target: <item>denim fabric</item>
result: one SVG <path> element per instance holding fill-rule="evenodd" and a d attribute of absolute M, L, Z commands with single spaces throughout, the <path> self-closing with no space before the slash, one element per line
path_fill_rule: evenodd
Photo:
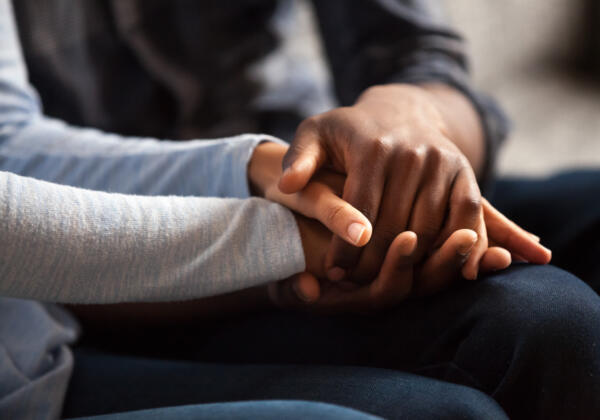
<path fill-rule="evenodd" d="M 71 392 L 65 403 L 64 417 L 127 411 L 146 408 L 245 400 L 286 400 L 290 399 L 316 401 L 352 408 L 386 418 L 453 419 L 458 418 L 479 419 L 506 419 L 505 414 L 493 399 L 474 389 L 389 369 L 348 366 L 232 364 L 204 363 L 189 361 L 172 361 L 111 355 L 80 349 L 75 351 L 75 372 L 71 382 Z"/>
<path fill-rule="evenodd" d="M 245 420 L 250 419 L 273 420 L 304 420 L 308 419 L 331 420 L 376 420 L 380 418 L 350 409 L 329 404 L 304 401 L 250 401 L 244 402 L 219 403 L 196 405 L 189 405 L 133 411 L 81 418 L 76 420 L 197 420 L 201 419 L 206 420 L 214 419 L 223 420 Z"/>
<path fill-rule="evenodd" d="M 523 227 L 538 234 L 543 242 L 553 250 L 553 259 L 552 263 L 576 275 L 592 286 L 598 293 L 600 289 L 600 264 L 598 260 L 600 253 L 600 170 L 589 169 L 565 172 L 543 179 L 504 179 L 496 183 L 495 194 L 490 198 L 497 207 Z"/>

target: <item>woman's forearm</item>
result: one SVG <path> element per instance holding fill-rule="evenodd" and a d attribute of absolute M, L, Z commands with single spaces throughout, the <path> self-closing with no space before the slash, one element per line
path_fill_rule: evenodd
<path fill-rule="evenodd" d="M 113 194 L 63 186 L 0 171 L 0 295 L 64 303 L 104 303 L 187 300 L 231 292 L 285 278 L 305 269 L 304 251 L 296 222 L 291 212 L 278 205 L 259 198 L 231 199 L 188 197 L 154 197 Z"/>

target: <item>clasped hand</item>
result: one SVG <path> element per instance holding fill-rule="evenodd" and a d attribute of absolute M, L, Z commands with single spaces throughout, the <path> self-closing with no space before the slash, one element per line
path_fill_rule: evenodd
<path fill-rule="evenodd" d="M 393 305 L 410 296 L 430 294 L 442 290 L 461 278 L 476 280 L 478 273 L 499 270 L 509 266 L 513 256 L 532 263 L 545 264 L 551 259 L 551 252 L 539 244 L 539 239 L 510 221 L 481 196 L 473 167 L 465 155 L 450 138 L 454 134 L 448 127 L 431 94 L 416 86 L 398 86 L 391 89 L 378 88 L 366 91 L 354 106 L 341 108 L 307 119 L 300 125 L 290 148 L 275 143 L 264 143 L 256 149 L 249 166 L 250 181 L 258 194 L 298 212 L 297 219 L 306 259 L 306 272 L 269 286 L 270 297 L 279 305 L 289 307 L 305 307 L 325 311 L 371 311 Z"/>

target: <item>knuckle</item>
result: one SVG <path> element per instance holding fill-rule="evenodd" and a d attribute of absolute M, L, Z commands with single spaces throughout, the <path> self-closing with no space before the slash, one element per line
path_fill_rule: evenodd
<path fill-rule="evenodd" d="M 437 166 L 441 164 L 444 160 L 446 156 L 445 157 L 445 153 L 440 147 L 432 146 L 427 149 L 427 159 L 435 166 Z"/>
<path fill-rule="evenodd" d="M 384 136 L 378 136 L 371 139 L 367 152 L 369 158 L 378 161 L 384 159 L 388 154 L 391 148 L 389 139 Z"/>
<path fill-rule="evenodd" d="M 406 149 L 401 152 L 400 157 L 404 164 L 412 168 L 418 167 L 422 166 L 425 160 L 426 151 L 424 147 L 411 147 Z"/>
<path fill-rule="evenodd" d="M 335 225 L 344 214 L 344 206 L 341 204 L 333 204 L 329 205 L 325 213 L 325 217 L 324 221 L 327 226 Z"/>
<path fill-rule="evenodd" d="M 474 215 L 479 214 L 482 210 L 482 202 L 481 197 L 473 194 L 469 194 L 461 197 L 458 206 L 460 211 L 467 214 Z"/>

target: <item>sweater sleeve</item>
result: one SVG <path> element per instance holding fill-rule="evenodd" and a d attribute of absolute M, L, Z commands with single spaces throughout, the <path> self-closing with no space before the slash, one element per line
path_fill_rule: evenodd
<path fill-rule="evenodd" d="M 0 170 L 67 185 L 97 190 L 146 195 L 184 195 L 245 198 L 249 196 L 247 177 L 247 165 L 254 149 L 261 141 L 282 141 L 270 136 L 259 134 L 248 134 L 222 139 L 181 142 L 121 136 L 87 128 L 74 127 L 43 115 L 37 94 L 29 82 L 17 34 L 10 1 L 0 0 Z"/>
<path fill-rule="evenodd" d="M 165 196 L 137 196 L 93 191 L 51 183 L 0 171 L 0 295 L 56 302 L 81 303 L 104 303 L 134 301 L 158 301 L 181 300 L 221 294 L 284 278 L 304 269 L 303 253 L 295 220 L 289 211 L 278 205 L 259 198 L 241 199 Z"/>
<path fill-rule="evenodd" d="M 283 278 L 304 269 L 304 256 L 297 226 L 290 210 L 258 198 L 248 198 L 247 163 L 254 147 L 267 136 L 246 135 L 228 139 L 188 143 L 160 142 L 154 139 L 126 138 L 89 129 L 77 128 L 45 117 L 41 112 L 35 91 L 28 83 L 9 0 L 0 0 L 0 295 L 60 302 L 107 302 L 171 300 L 202 297 L 232 291 Z"/>

